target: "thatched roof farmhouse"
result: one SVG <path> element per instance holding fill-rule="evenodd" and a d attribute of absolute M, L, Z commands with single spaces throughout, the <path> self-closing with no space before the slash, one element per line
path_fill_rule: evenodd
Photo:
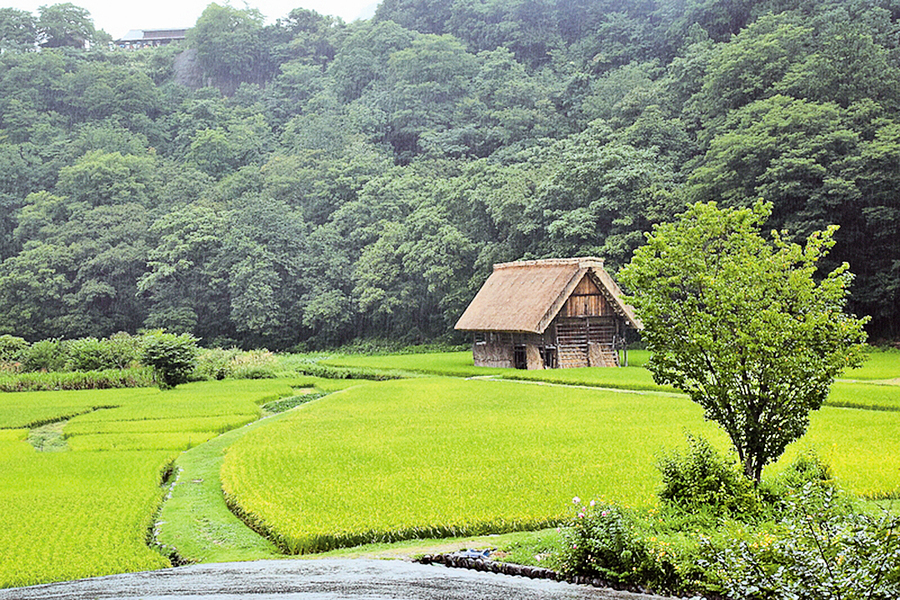
<path fill-rule="evenodd" d="M 631 308 L 623 302 L 621 289 L 604 269 L 602 259 L 591 257 L 576 258 L 540 260 L 495 264 L 492 273 L 457 323 L 454 329 L 473 332 L 473 353 L 476 366 L 537 369 L 619 365 L 618 349 L 624 347 L 625 328 L 641 329 L 642 325 Z"/>

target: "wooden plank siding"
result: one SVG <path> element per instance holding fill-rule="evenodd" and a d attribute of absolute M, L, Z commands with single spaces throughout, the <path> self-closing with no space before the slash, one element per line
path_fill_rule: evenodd
<path fill-rule="evenodd" d="M 560 317 L 567 318 L 571 317 L 614 316 L 615 312 L 609 302 L 589 276 L 585 275 L 568 299 L 559 314 Z"/>
<path fill-rule="evenodd" d="M 575 368 L 589 366 L 618 366 L 618 357 L 613 345 L 615 337 L 618 333 L 618 325 L 615 317 L 566 318 L 560 317 L 556 323 L 559 364 L 561 368 Z"/>

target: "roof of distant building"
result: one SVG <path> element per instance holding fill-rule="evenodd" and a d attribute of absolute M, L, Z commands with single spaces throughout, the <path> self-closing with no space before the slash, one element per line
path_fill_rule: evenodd
<path fill-rule="evenodd" d="M 575 258 L 537 260 L 495 264 L 492 273 L 457 323 L 454 329 L 468 331 L 505 331 L 542 334 L 557 315 L 580 281 L 588 274 L 593 277 L 612 305 L 616 313 L 622 316 L 631 327 L 642 329 L 642 324 L 635 315 L 632 308 L 624 303 L 621 289 L 603 267 L 603 260 L 595 257 L 579 257 Z"/>
<path fill-rule="evenodd" d="M 175 28 L 173 29 L 139 29 L 131 30 L 115 42 L 130 42 L 151 41 L 172 40 L 185 39 L 187 28 Z"/>

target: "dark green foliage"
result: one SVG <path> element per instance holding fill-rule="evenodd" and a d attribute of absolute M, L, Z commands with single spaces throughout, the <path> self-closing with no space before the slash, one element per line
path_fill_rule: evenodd
<path fill-rule="evenodd" d="M 64 343 L 67 370 L 78 371 L 89 371 L 113 369 L 125 369 L 135 366 L 141 357 L 141 350 L 142 338 L 119 332 L 107 339 L 83 338 L 68 341 Z"/>
<path fill-rule="evenodd" d="M 53 48 L 69 47 L 76 48 L 84 48 L 86 43 L 93 42 L 97 34 L 88 11 L 71 3 L 59 3 L 61 4 L 46 5 L 39 7 L 40 16 L 37 22 L 37 41 L 42 47 Z"/>
<path fill-rule="evenodd" d="M 687 434 L 687 450 L 683 453 L 676 450 L 661 457 L 658 462 L 663 484 L 658 496 L 664 503 L 673 504 L 686 511 L 707 509 L 719 514 L 742 515 L 751 515 L 759 510 L 759 502 L 753 483 L 745 476 L 741 467 L 733 458 L 721 455 L 704 437 Z"/>
<path fill-rule="evenodd" d="M 52 340 L 40 340 L 31 345 L 24 358 L 23 363 L 23 370 L 29 372 L 33 372 L 44 371 L 49 372 L 64 371 L 67 361 L 67 354 L 65 346 L 60 340 L 50 339 Z"/>
<path fill-rule="evenodd" d="M 184 43 L 134 52 L 108 51 L 85 10 L 71 4 L 46 5 L 36 14 L 0 8 L 0 330 L 27 340 L 89 338 L 159 327 L 189 332 L 213 344 L 246 348 L 332 347 L 373 336 L 414 343 L 447 335 L 495 261 L 600 253 L 613 269 L 626 263 L 647 229 L 673 218 L 688 202 L 709 200 L 746 207 L 762 196 L 773 205 L 771 225 L 804 235 L 839 223 L 828 269 L 848 261 L 857 275 L 848 307 L 873 317 L 869 329 L 876 339 L 900 333 L 900 208 L 897 203 L 900 107 L 896 6 L 889 2 L 664 0 L 540 0 L 391 0 L 380 3 L 375 19 L 349 23 L 302 8 L 267 19 L 256 9 L 210 3 Z"/>
<path fill-rule="evenodd" d="M 0 369 L 6 366 L 16 363 L 21 363 L 30 346 L 27 341 L 21 338 L 7 334 L 0 335 Z"/>
<path fill-rule="evenodd" d="M 211 2 L 190 31 L 190 43 L 198 52 L 198 58 L 205 71 L 231 89 L 235 89 L 241 81 L 264 81 L 267 49 L 263 35 L 263 26 L 264 16 L 256 9 L 237 9 L 228 5 L 222 6 Z"/>
<path fill-rule="evenodd" d="M 178 334 L 168 333 L 162 330 L 156 330 L 142 335 L 141 345 L 142 353 L 141 359 L 144 364 L 153 368 L 156 381 L 160 389 L 170 389 L 188 381 L 195 367 L 198 350 L 196 338 L 189 334 Z"/>

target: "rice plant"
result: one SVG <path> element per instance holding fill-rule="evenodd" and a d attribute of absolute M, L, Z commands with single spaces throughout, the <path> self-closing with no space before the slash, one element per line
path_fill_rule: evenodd
<path fill-rule="evenodd" d="M 226 430 L 257 418 L 262 403 L 295 393 L 288 380 L 229 380 L 184 385 L 167 392 L 152 388 L 72 392 L 0 394 L 0 587 L 20 586 L 52 581 L 159 568 L 171 565 L 167 557 L 147 546 L 148 536 L 165 490 L 160 484 L 169 465 L 181 451 L 200 444 Z M 72 417 L 63 428 L 69 451 L 39 452 L 26 441 L 31 427 Z"/>
<path fill-rule="evenodd" d="M 514 382 L 426 378 L 364 385 L 334 394 L 290 413 L 281 420 L 248 433 L 228 450 L 221 473 L 227 500 L 252 527 L 269 535 L 281 548 L 290 553 L 316 552 L 336 547 L 413 538 L 473 535 L 535 528 L 558 522 L 570 498 L 587 495 L 630 505 L 653 504 L 660 477 L 654 467 L 658 454 L 682 442 L 684 430 L 704 435 L 722 449 L 730 447 L 722 430 L 702 419 L 701 409 L 682 396 L 545 386 Z M 900 490 L 900 461 L 891 450 L 900 428 L 900 412 L 829 408 L 814 413 L 809 433 L 801 442 L 817 447 L 847 489 L 877 498 Z M 790 460 L 797 449 L 792 448 L 783 460 Z"/>

